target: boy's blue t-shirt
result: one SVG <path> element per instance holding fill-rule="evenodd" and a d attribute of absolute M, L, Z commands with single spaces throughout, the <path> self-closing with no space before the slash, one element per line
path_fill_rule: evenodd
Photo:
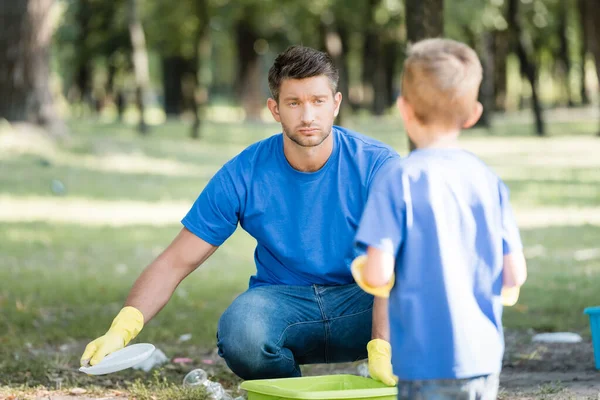
<path fill-rule="evenodd" d="M 315 172 L 307 173 L 296 170 L 288 163 L 283 151 L 283 137 L 281 133 L 251 145 L 223 166 L 211 179 L 182 221 L 185 227 L 199 237 L 212 245 L 219 246 L 234 232 L 238 224 L 258 241 L 255 252 L 256 274 L 250 278 L 250 286 L 275 284 L 296 285 L 341 285 L 353 282 L 349 267 L 356 254 L 353 243 L 359 220 L 365 206 L 372 181 L 383 165 L 399 156 L 392 148 L 378 141 L 334 125 L 332 133 L 334 141 L 332 154 L 322 168 Z"/>
<path fill-rule="evenodd" d="M 459 149 L 422 149 L 391 165 L 373 185 L 356 237 L 359 246 L 373 246 L 396 256 L 396 282 L 390 294 L 389 311 L 394 373 L 402 380 L 461 379 L 500 372 L 504 348 L 501 299 L 503 255 L 522 249 L 521 239 L 509 202 L 508 190 L 502 181 L 478 157 Z"/>

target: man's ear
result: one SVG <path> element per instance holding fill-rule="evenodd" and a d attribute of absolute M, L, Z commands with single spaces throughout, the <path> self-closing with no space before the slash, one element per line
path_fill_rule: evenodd
<path fill-rule="evenodd" d="M 280 119 L 278 104 L 273 98 L 269 98 L 267 101 L 267 106 L 271 113 L 273 117 L 277 122 L 281 122 L 281 117 Z"/>
<path fill-rule="evenodd" d="M 477 102 L 471 114 L 467 120 L 463 123 L 462 128 L 466 129 L 471 127 L 475 125 L 480 118 L 482 114 L 483 110 L 483 105 L 479 102 Z"/>
<path fill-rule="evenodd" d="M 337 92 L 334 96 L 334 105 L 335 103 L 334 117 L 337 117 L 339 114 L 341 104 L 342 100 L 342 94 L 339 92 Z"/>

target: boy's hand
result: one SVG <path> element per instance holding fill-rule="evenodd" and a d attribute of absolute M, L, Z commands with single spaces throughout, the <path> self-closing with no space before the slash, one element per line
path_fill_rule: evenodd
<path fill-rule="evenodd" d="M 502 305 L 505 306 L 514 306 L 517 302 L 519 298 L 520 291 L 520 287 L 516 286 L 517 287 L 509 287 L 511 288 L 503 287 L 502 290 L 501 295 Z"/>
<path fill-rule="evenodd" d="M 144 324 L 144 319 L 143 315 L 140 311 L 133 307 L 128 306 L 123 308 L 115 318 L 109 330 L 102 336 L 89 343 L 86 348 L 80 360 L 81 366 L 92 365 L 96 365 L 107 355 L 123 348 L 140 332 Z"/>
<path fill-rule="evenodd" d="M 373 339 L 367 344 L 368 356 L 368 363 L 369 373 L 372 378 L 389 386 L 396 386 L 398 379 L 393 373 L 391 359 L 391 346 L 387 341 L 380 339 Z"/>
<path fill-rule="evenodd" d="M 351 265 L 351 271 L 354 279 L 360 288 L 366 292 L 375 296 L 385 298 L 389 298 L 389 294 L 394 285 L 395 280 L 393 275 L 388 284 L 384 286 L 380 287 L 372 287 L 366 284 L 363 278 L 363 271 L 367 261 L 367 255 L 361 255 L 354 260 Z"/>

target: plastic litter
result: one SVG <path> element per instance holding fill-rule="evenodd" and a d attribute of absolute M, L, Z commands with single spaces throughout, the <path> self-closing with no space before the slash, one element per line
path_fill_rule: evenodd
<path fill-rule="evenodd" d="M 133 366 L 133 368 L 139 370 L 143 370 L 144 372 L 148 372 L 154 368 L 168 362 L 169 360 L 165 354 L 160 350 L 156 349 L 149 358 Z"/>
<path fill-rule="evenodd" d="M 367 363 L 361 363 L 358 367 L 358 375 L 364 377 L 370 377 L 370 376 Z"/>
<path fill-rule="evenodd" d="M 183 334 L 179 337 L 179 341 L 181 342 L 185 342 L 191 340 L 192 336 L 193 335 L 189 333 L 187 334 Z"/>
<path fill-rule="evenodd" d="M 204 387 L 209 397 L 213 400 L 233 400 L 233 399 L 218 382 L 213 382 L 208 379 L 208 375 L 204 370 L 200 369 L 196 369 L 191 371 L 184 377 L 183 382 L 183 386 L 188 387 Z"/>
<path fill-rule="evenodd" d="M 582 341 L 582 337 L 578 334 L 569 332 L 553 332 L 551 333 L 543 333 L 533 336 L 532 340 L 535 342 L 554 343 L 578 343 Z"/>

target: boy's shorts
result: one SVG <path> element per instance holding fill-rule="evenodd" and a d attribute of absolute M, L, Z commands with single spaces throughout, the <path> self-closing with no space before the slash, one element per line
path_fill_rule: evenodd
<path fill-rule="evenodd" d="M 465 379 L 447 380 L 398 381 L 398 400 L 496 400 L 499 386 L 499 373 L 489 375 Z"/>

